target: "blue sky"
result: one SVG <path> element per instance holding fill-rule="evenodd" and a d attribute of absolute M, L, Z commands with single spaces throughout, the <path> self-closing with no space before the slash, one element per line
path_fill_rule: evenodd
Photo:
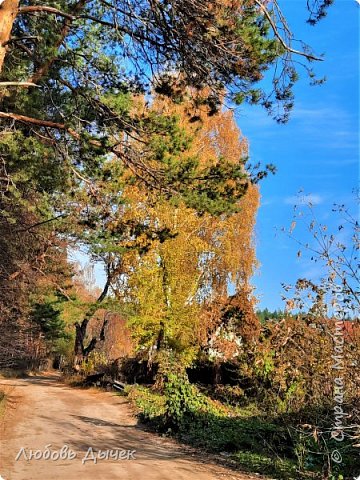
<path fill-rule="evenodd" d="M 355 0 L 337 0 L 329 10 L 328 16 L 314 28 L 306 24 L 305 0 L 293 0 L 283 3 L 288 5 L 285 13 L 296 36 L 312 46 L 317 54 L 325 53 L 325 60 L 313 66 L 320 77 L 326 75 L 327 81 L 323 86 L 310 87 L 304 71 L 296 87 L 296 104 L 290 120 L 286 125 L 278 125 L 261 108 L 248 106 L 236 110 L 236 117 L 240 128 L 249 141 L 251 162 L 274 163 L 279 172 L 261 183 L 262 204 L 258 214 L 256 229 L 257 255 L 261 265 L 253 280 L 260 300 L 260 307 L 283 308 L 281 283 L 293 283 L 297 278 L 307 276 L 316 279 L 320 271 L 305 258 L 297 258 L 298 244 L 276 230 L 290 226 L 297 192 L 301 189 L 312 198 L 318 217 L 325 222 L 332 223 L 331 209 L 334 202 L 352 205 L 355 210 L 353 189 L 358 188 L 359 170 L 359 25 L 360 7 Z M 305 240 L 304 231 L 299 231 L 300 239 Z"/>
<path fill-rule="evenodd" d="M 306 24 L 306 0 L 280 1 L 291 27 L 297 36 L 312 46 L 317 54 L 325 53 L 325 60 L 313 66 L 319 77 L 326 75 L 327 81 L 323 86 L 311 87 L 304 71 L 295 89 L 296 99 L 295 107 L 290 120 L 286 125 L 278 125 L 261 107 L 243 106 L 236 109 L 236 116 L 239 127 L 250 143 L 251 162 L 274 163 L 279 171 L 261 183 L 261 207 L 258 214 L 256 229 L 257 256 L 261 265 L 253 279 L 260 307 L 273 309 L 283 308 L 281 283 L 294 283 L 299 277 L 318 278 L 319 267 L 314 265 L 304 256 L 297 258 L 298 245 L 279 231 L 282 227 L 290 227 L 293 214 L 293 205 L 297 202 L 296 195 L 301 189 L 312 198 L 318 216 L 323 222 L 332 223 L 331 211 L 333 203 L 354 203 L 353 189 L 358 187 L 359 171 L 359 25 L 360 7 L 355 0 L 336 0 L 327 17 L 314 27 Z M 95 265 L 96 282 L 101 286 L 105 280 L 101 265 Z M 303 228 L 293 231 L 302 240 L 307 241 Z M 74 257 L 84 264 L 88 259 L 80 254 Z"/>

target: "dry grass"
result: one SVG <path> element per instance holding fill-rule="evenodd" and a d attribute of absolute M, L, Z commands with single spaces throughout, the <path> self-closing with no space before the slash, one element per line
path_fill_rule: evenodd
<path fill-rule="evenodd" d="M 2 390 L 0 390 L 0 419 L 3 415 L 5 410 L 6 399 L 6 395 L 4 391 Z"/>
<path fill-rule="evenodd" d="M 8 368 L 4 369 L 1 369 L 0 372 L 0 378 L 25 378 L 29 376 L 29 372 L 25 370 L 21 369 L 15 369 Z"/>

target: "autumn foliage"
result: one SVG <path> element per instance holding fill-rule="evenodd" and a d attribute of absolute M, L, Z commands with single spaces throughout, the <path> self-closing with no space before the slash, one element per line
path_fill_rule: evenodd
<path fill-rule="evenodd" d="M 239 200 L 233 213 L 216 216 L 189 208 L 182 201 L 169 202 L 157 195 L 150 195 L 133 186 L 125 188 L 125 195 L 128 205 L 121 220 L 146 223 L 148 229 L 167 233 L 164 238 L 155 238 L 149 243 L 148 235 L 138 235 L 135 240 L 129 239 L 121 244 L 129 252 L 122 255 L 123 268 L 121 284 L 115 293 L 129 313 L 129 324 L 138 350 L 151 360 L 163 349 L 170 349 L 182 357 L 184 364 L 190 364 L 195 358 L 208 335 L 208 330 L 222 322 L 221 317 L 215 319 L 211 328 L 205 320 L 207 312 L 220 302 L 226 303 L 231 291 L 236 292 L 237 306 L 239 313 L 237 321 L 237 334 L 243 333 L 243 327 L 247 324 L 248 335 L 259 327 L 252 309 L 253 301 L 250 280 L 256 266 L 256 260 L 253 240 L 253 229 L 259 201 L 258 189 L 246 178 L 245 163 L 247 156 L 247 144 L 236 125 L 232 112 L 225 110 L 209 117 L 208 107 L 200 106 L 195 109 L 190 102 L 174 105 L 165 97 L 157 95 L 151 106 L 153 111 L 163 115 L 175 115 L 179 120 L 180 126 L 191 139 L 190 148 L 183 152 L 183 163 L 192 159 L 205 168 L 225 161 L 238 166 L 243 171 L 245 195 Z"/>

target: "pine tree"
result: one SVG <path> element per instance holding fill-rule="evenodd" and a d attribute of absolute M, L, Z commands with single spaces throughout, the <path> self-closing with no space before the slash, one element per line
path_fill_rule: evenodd
<path fill-rule="evenodd" d="M 174 105 L 165 97 L 158 95 L 151 106 L 154 112 L 178 115 L 180 125 L 193 139 L 190 148 L 184 152 L 183 164 L 192 159 L 203 169 L 209 168 L 221 161 L 240 169 L 246 193 L 239 199 L 234 210 L 219 216 L 190 207 L 180 200 L 167 201 L 165 197 L 150 195 L 133 185 L 125 188 L 124 195 L 127 200 L 121 219 L 124 222 L 146 225 L 147 229 L 141 234 L 119 243 L 122 266 L 120 278 L 114 284 L 116 295 L 128 313 L 130 327 L 139 352 L 143 352 L 149 361 L 161 361 L 161 355 L 171 351 L 186 366 L 194 360 L 209 330 L 215 330 L 221 323 L 221 313 L 210 326 L 205 319 L 206 313 L 212 305 L 221 302 L 225 305 L 231 290 L 235 290 L 238 299 L 237 308 L 246 315 L 240 319 L 239 331 L 248 323 L 255 322 L 251 328 L 256 329 L 255 317 L 248 317 L 252 298 L 250 281 L 256 262 L 253 240 L 253 229 L 259 198 L 257 187 L 251 184 L 247 178 L 245 163 L 247 156 L 247 143 L 237 128 L 233 115 L 230 111 L 223 111 L 211 117 L 207 116 L 207 107 L 203 106 L 194 111 L 190 103 Z M 163 237 L 156 235 L 151 238 L 148 232 L 167 232 Z M 197 121 L 192 120 L 196 113 Z"/>

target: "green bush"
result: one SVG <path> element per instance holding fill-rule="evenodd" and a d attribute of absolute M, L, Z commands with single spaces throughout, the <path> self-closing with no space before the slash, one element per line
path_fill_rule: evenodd
<path fill-rule="evenodd" d="M 233 460 L 244 470 L 271 475 L 278 479 L 297 480 L 310 478 L 315 479 L 327 478 L 332 480 L 349 479 L 356 475 L 360 467 L 355 450 L 348 441 L 344 441 L 341 447 L 343 461 L 341 466 L 332 465 L 329 472 L 329 452 L 339 448 L 335 441 L 327 439 L 329 428 L 329 409 L 312 408 L 298 413 L 271 414 L 260 411 L 256 404 L 232 407 L 210 398 L 199 390 L 197 386 L 190 383 L 184 374 L 167 373 L 164 377 L 161 391 L 156 391 L 153 387 L 133 386 L 126 389 L 129 397 L 137 407 L 140 419 L 151 424 L 155 430 L 174 434 L 183 442 L 215 453 L 228 452 Z M 324 419 L 320 430 L 302 427 L 306 419 L 314 425 L 319 425 L 319 418 Z M 217 389 L 226 400 L 226 391 L 234 393 L 231 386 Z"/>
<path fill-rule="evenodd" d="M 164 386 L 164 392 L 166 400 L 166 415 L 169 426 L 179 429 L 186 423 L 193 421 L 200 415 L 222 415 L 226 414 L 226 410 L 223 406 L 222 408 L 199 391 L 197 387 L 189 382 L 186 375 L 168 374 Z"/>

